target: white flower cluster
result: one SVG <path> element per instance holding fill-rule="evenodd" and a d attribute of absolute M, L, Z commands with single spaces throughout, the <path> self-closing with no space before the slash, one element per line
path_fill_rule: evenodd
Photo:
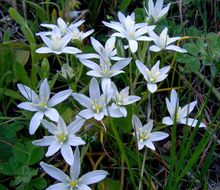
<path fill-rule="evenodd" d="M 77 54 L 76 56 L 82 64 L 90 69 L 87 73 L 88 76 L 92 76 L 89 86 L 89 97 L 81 93 L 73 92 L 69 89 L 59 92 L 50 98 L 50 88 L 47 79 L 42 80 L 39 89 L 39 96 L 35 91 L 24 85 L 18 83 L 18 89 L 27 101 L 19 104 L 18 107 L 25 110 L 36 112 L 31 119 L 29 129 L 29 133 L 33 135 L 41 123 L 49 134 L 41 139 L 33 141 L 33 144 L 37 146 L 48 146 L 46 157 L 52 156 L 60 150 L 61 154 L 64 159 L 70 166 L 70 177 L 62 171 L 54 167 L 43 162 L 40 163 L 41 167 L 52 177 L 60 182 L 51 186 L 46 190 L 55 190 L 59 189 L 68 190 L 74 190 L 91 189 L 88 185 L 95 183 L 105 178 L 108 173 L 103 170 L 99 170 L 87 173 L 79 178 L 80 172 L 80 154 L 78 146 L 86 144 L 84 140 L 77 134 L 81 129 L 85 121 L 93 118 L 101 123 L 105 116 L 114 118 L 127 117 L 127 111 L 126 106 L 139 101 L 141 97 L 134 95 L 129 95 L 129 86 L 119 91 L 117 85 L 111 80 L 115 76 L 125 72 L 123 69 L 132 62 L 132 57 L 119 57 L 115 46 L 116 38 L 122 38 L 128 41 L 124 48 L 130 48 L 130 53 L 135 54 L 142 46 L 137 44 L 140 41 L 154 42 L 149 47 L 149 51 L 156 52 L 170 50 L 186 53 L 186 50 L 174 45 L 169 45 L 181 38 L 179 37 L 170 38 L 168 34 L 168 29 L 165 27 L 159 36 L 153 31 L 156 25 L 149 25 L 150 22 L 155 23 L 165 16 L 168 11 L 170 4 L 163 8 L 163 0 L 157 0 L 155 7 L 152 0 L 149 0 L 146 10 L 148 23 L 135 23 L 135 13 L 127 16 L 118 11 L 118 16 L 119 22 L 111 21 L 110 23 L 103 21 L 104 25 L 117 31 L 106 41 L 104 47 L 96 38 L 91 37 L 91 43 L 96 53 L 78 54 L 82 51 L 72 46 L 66 46 L 73 40 L 77 40 L 81 41 L 86 37 L 90 35 L 94 30 L 90 30 L 86 33 L 79 31 L 78 27 L 85 21 L 81 20 L 68 25 L 62 18 L 58 18 L 57 25 L 51 24 L 42 24 L 41 26 L 51 29 L 51 31 L 37 33 L 41 38 L 47 47 L 42 47 L 36 50 L 36 53 L 52 53 L 59 54 L 64 53 Z M 162 123 L 166 125 L 172 125 L 176 123 L 192 126 L 206 127 L 206 125 L 192 118 L 188 118 L 189 113 L 195 108 L 196 101 L 184 106 L 183 108 L 179 107 L 179 101 L 176 90 L 172 90 L 170 100 L 166 99 L 166 103 L 170 116 L 163 118 Z M 143 126 L 141 122 L 137 116 L 133 114 L 132 121 L 138 143 L 138 149 L 140 150 L 145 146 L 155 151 L 153 142 L 162 140 L 168 137 L 168 133 L 160 132 L 152 132 L 153 128 L 153 120 L 149 120 L 147 124 Z M 171 67 L 162 65 L 160 69 L 160 59 L 150 68 L 139 60 L 133 60 L 136 64 L 137 68 L 146 81 L 149 93 L 155 93 L 158 87 L 157 84 L 166 78 Z M 67 126 L 62 118 L 54 107 L 68 98 L 71 96 L 80 104 L 84 107 L 77 115 L 74 121 Z M 67 63 L 62 70 L 66 78 L 74 76 L 72 68 Z M 50 121 L 43 119 L 45 115 Z M 71 147 L 76 147 L 74 153 Z M 101 78 L 100 83 L 96 78 Z M 69 70 L 69 74 L 66 70 Z"/>

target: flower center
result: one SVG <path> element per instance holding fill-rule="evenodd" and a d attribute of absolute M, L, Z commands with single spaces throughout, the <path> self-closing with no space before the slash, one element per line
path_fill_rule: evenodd
<path fill-rule="evenodd" d="M 122 96 L 123 95 L 118 94 L 117 97 L 117 103 L 120 107 L 123 103 L 123 100 L 121 99 L 123 99 Z"/>
<path fill-rule="evenodd" d="M 77 183 L 77 181 L 75 180 L 73 181 L 72 181 L 69 183 L 70 187 L 76 187 Z"/>
<path fill-rule="evenodd" d="M 92 108 L 96 113 L 100 113 L 100 111 L 101 111 L 103 106 L 101 105 L 103 104 L 99 104 L 97 99 L 95 99 L 92 103 Z"/>
<path fill-rule="evenodd" d="M 62 41 L 60 36 L 56 36 L 52 39 L 53 41 L 53 47 L 52 47 L 54 51 L 59 51 L 61 48 L 61 41 Z"/>
<path fill-rule="evenodd" d="M 150 83 L 155 83 L 159 74 L 161 74 L 159 72 L 153 69 L 154 70 L 148 71 L 147 72 L 147 73 L 149 80 Z"/>
<path fill-rule="evenodd" d="M 67 139 L 67 135 L 62 132 L 60 134 L 59 132 L 56 136 L 59 142 L 62 143 L 66 141 Z"/>
<path fill-rule="evenodd" d="M 41 107 L 45 107 L 46 105 L 46 103 L 44 102 L 40 102 L 39 105 Z"/>
<path fill-rule="evenodd" d="M 180 112 L 181 108 L 179 107 L 176 113 L 176 119 L 177 121 L 180 120 L 181 116 Z"/>
<path fill-rule="evenodd" d="M 139 131 L 139 136 L 140 142 L 143 142 L 145 140 L 149 137 L 149 133 L 147 131 L 140 128 Z"/>

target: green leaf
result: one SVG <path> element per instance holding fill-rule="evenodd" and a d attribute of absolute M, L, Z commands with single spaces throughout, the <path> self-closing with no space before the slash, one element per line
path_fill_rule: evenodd
<path fill-rule="evenodd" d="M 17 62 L 15 64 L 15 70 L 18 77 L 20 81 L 24 84 L 28 86 L 31 86 L 31 82 L 26 71 L 27 70 L 25 70 L 23 65 Z"/>
<path fill-rule="evenodd" d="M 47 187 L 47 181 L 43 178 L 37 177 L 39 178 L 32 179 L 31 181 L 31 185 L 37 189 L 40 189 L 38 190 L 43 189 Z"/>
<path fill-rule="evenodd" d="M 133 0 L 122 0 L 120 4 L 120 9 L 121 11 L 125 11 L 128 7 L 132 1 Z"/>
<path fill-rule="evenodd" d="M 38 163 L 42 159 L 44 155 L 44 151 L 43 147 L 37 147 L 32 144 L 32 142 L 30 142 L 26 144 L 28 152 L 30 152 L 29 161 L 28 159 L 28 164 L 31 165 Z"/>
<path fill-rule="evenodd" d="M 99 182 L 98 189 L 99 190 L 117 190 L 121 189 L 121 184 L 119 180 L 118 180 L 109 179 L 105 180 L 100 183 Z"/>

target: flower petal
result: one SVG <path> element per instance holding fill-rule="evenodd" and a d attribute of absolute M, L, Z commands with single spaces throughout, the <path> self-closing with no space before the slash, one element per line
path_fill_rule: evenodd
<path fill-rule="evenodd" d="M 61 153 L 65 161 L 70 165 L 72 165 L 74 162 L 74 157 L 73 152 L 71 146 L 67 144 L 63 144 L 63 146 L 61 148 Z"/>
<path fill-rule="evenodd" d="M 86 109 L 81 111 L 77 114 L 80 116 L 85 119 L 91 119 L 92 118 L 94 114 L 91 109 Z"/>
<path fill-rule="evenodd" d="M 71 95 L 72 91 L 73 90 L 67 89 L 69 90 L 65 90 L 58 93 L 53 96 L 49 101 L 47 105 L 50 107 L 52 107 L 64 101 L 65 100 Z"/>
<path fill-rule="evenodd" d="M 74 161 L 73 165 L 70 166 L 70 174 L 71 178 L 75 179 L 79 179 L 78 178 L 80 174 L 81 165 L 80 160 L 80 154 L 79 149 L 77 146 L 74 153 Z"/>
<path fill-rule="evenodd" d="M 137 116 L 133 114 L 132 119 L 132 124 L 136 132 L 140 129 L 138 128 L 142 128 L 142 124 L 140 120 Z"/>
<path fill-rule="evenodd" d="M 88 60 L 80 59 L 80 62 L 87 67 L 93 70 L 100 70 L 101 69 L 99 65 L 98 66 L 95 62 Z"/>
<path fill-rule="evenodd" d="M 95 170 L 97 171 L 93 171 L 85 174 L 78 180 L 81 180 L 83 184 L 84 184 L 88 185 L 96 183 L 104 179 L 108 174 L 109 173 L 103 170 Z"/>
<path fill-rule="evenodd" d="M 36 140 L 31 143 L 35 145 L 38 146 L 48 146 L 54 142 L 56 140 L 54 136 L 44 136 L 43 139 Z"/>
<path fill-rule="evenodd" d="M 184 106 L 180 111 L 180 115 L 183 119 L 184 118 L 192 112 L 195 107 L 197 103 L 197 101 L 195 101 L 191 102 L 191 103 Z"/>
<path fill-rule="evenodd" d="M 45 54 L 54 52 L 49 48 L 47 47 L 43 47 L 36 49 L 36 51 L 34 52 L 41 54 Z"/>
<path fill-rule="evenodd" d="M 170 118 L 172 117 L 164 117 L 162 120 L 162 124 L 168 125 L 169 127 L 169 125 L 173 125 L 174 123 L 172 119 Z"/>
<path fill-rule="evenodd" d="M 75 120 L 71 123 L 69 124 L 67 128 L 70 133 L 73 134 L 74 134 L 79 131 L 85 122 L 85 120 L 81 118 L 76 118 L 76 120 Z"/>
<path fill-rule="evenodd" d="M 187 53 L 187 50 L 184 49 L 174 45 L 170 45 L 168 46 L 164 49 L 176 51 L 182 53 Z"/>
<path fill-rule="evenodd" d="M 58 151 L 59 151 L 59 150 L 62 146 L 62 144 L 58 143 L 60 142 L 55 141 L 52 143 L 51 144 L 48 149 L 45 155 L 47 157 L 49 157 L 53 155 Z"/>
<path fill-rule="evenodd" d="M 47 122 L 49 121 L 43 119 L 42 122 L 43 126 L 52 134 L 55 135 L 56 131 L 57 131 L 57 127 L 51 122 Z"/>
<path fill-rule="evenodd" d="M 164 139 L 168 137 L 170 135 L 168 133 L 160 132 L 153 132 L 149 135 L 149 139 L 152 141 L 159 141 Z"/>
<path fill-rule="evenodd" d="M 137 41 L 133 40 L 128 40 L 130 49 L 132 53 L 135 53 L 136 52 L 138 48 L 138 44 Z"/>
<path fill-rule="evenodd" d="M 41 102 L 45 103 L 49 100 L 50 96 L 50 90 L 47 79 L 44 79 L 40 86 L 39 93 L 40 98 Z"/>
<path fill-rule="evenodd" d="M 46 173 L 55 179 L 61 182 L 67 182 L 69 178 L 69 176 L 67 176 L 64 172 L 53 166 L 45 163 L 44 162 L 40 162 L 40 166 L 43 168 Z"/>
<path fill-rule="evenodd" d="M 29 131 L 30 135 L 33 135 L 36 131 L 40 124 L 42 119 L 43 119 L 44 115 L 44 113 L 40 112 L 36 112 L 32 118 L 30 122 Z"/>
<path fill-rule="evenodd" d="M 147 87 L 150 92 L 152 93 L 156 92 L 157 88 L 157 84 L 153 84 L 147 83 Z"/>
<path fill-rule="evenodd" d="M 198 120 L 197 120 L 193 118 L 183 118 L 185 119 L 181 119 L 179 122 L 179 123 L 187 125 L 192 127 L 196 127 L 198 123 Z M 199 128 L 206 127 L 206 125 L 205 124 L 201 122 L 199 125 Z"/>
<path fill-rule="evenodd" d="M 72 146 L 77 146 L 86 144 L 85 141 L 82 140 L 81 137 L 78 137 L 74 135 L 70 134 L 68 137 L 67 145 L 68 144 Z"/>
<path fill-rule="evenodd" d="M 91 99 L 86 96 L 82 94 L 76 93 L 72 93 L 73 98 L 80 104 L 85 107 L 88 108 L 92 107 L 91 106 Z"/>
<path fill-rule="evenodd" d="M 38 103 L 39 102 L 39 98 L 38 96 L 33 90 L 26 86 L 22 84 L 18 84 L 17 86 L 21 94 L 28 100 L 34 103 Z"/>
<path fill-rule="evenodd" d="M 81 53 L 81 50 L 77 49 L 79 48 L 72 47 L 66 46 L 68 47 L 64 47 L 62 50 L 62 53 L 73 54 Z"/>
<path fill-rule="evenodd" d="M 52 108 L 49 108 L 45 113 L 46 116 L 51 120 L 57 122 L 59 118 L 59 114 L 56 109 Z"/>
<path fill-rule="evenodd" d="M 153 143 L 151 142 L 153 141 L 147 140 L 143 142 L 145 146 L 155 151 L 155 147 Z"/>
<path fill-rule="evenodd" d="M 17 105 L 18 108 L 30 111 L 39 111 L 39 108 L 32 103 L 30 102 L 24 102 Z"/>
<path fill-rule="evenodd" d="M 52 185 L 45 189 L 46 190 L 69 190 L 69 187 L 67 187 L 66 183 L 59 183 Z"/>
<path fill-rule="evenodd" d="M 149 50 L 154 52 L 158 52 L 162 50 L 161 48 L 155 45 L 151 45 L 149 48 Z"/>
<path fill-rule="evenodd" d="M 96 79 L 94 78 L 92 78 L 90 82 L 89 89 L 90 98 L 93 100 L 101 98 L 100 97 L 100 90 L 99 85 Z"/>

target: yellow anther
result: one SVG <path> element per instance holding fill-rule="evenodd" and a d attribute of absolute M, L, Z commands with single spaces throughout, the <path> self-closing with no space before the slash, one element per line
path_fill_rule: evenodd
<path fill-rule="evenodd" d="M 69 183 L 70 187 L 76 187 L 77 183 L 77 181 L 72 181 Z"/>

